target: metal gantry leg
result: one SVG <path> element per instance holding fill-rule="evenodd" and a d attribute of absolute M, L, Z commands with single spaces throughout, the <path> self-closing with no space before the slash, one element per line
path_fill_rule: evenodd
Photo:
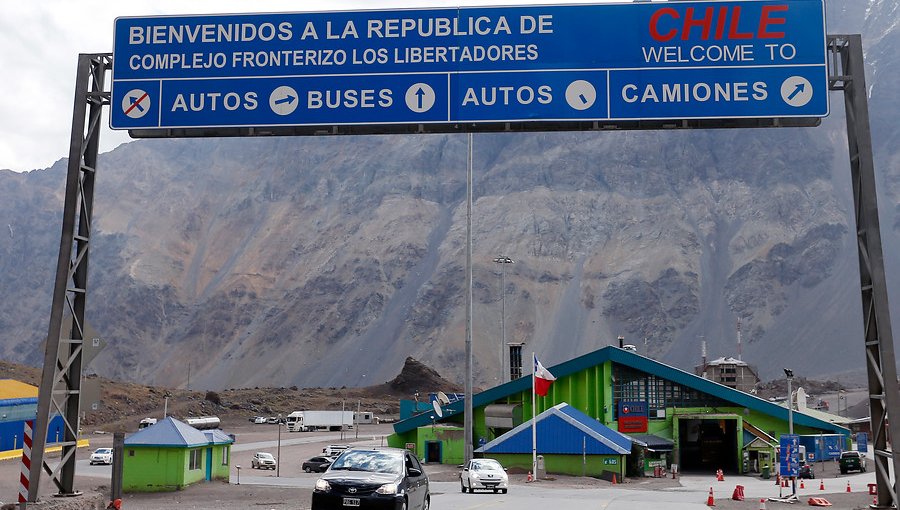
<path fill-rule="evenodd" d="M 74 489 L 75 459 L 79 424 L 84 324 L 95 173 L 103 107 L 109 105 L 110 93 L 104 89 L 106 73 L 112 68 L 112 54 L 81 54 L 79 56 L 60 248 L 53 293 L 49 328 L 41 380 L 31 459 L 28 502 L 36 502 L 42 468 L 48 473 L 58 489 L 59 495 L 68 496 L 80 494 Z M 54 470 L 45 462 L 44 452 L 51 413 L 63 416 L 64 428 L 61 440 L 62 454 L 58 465 Z M 60 339 L 64 313 L 72 317 L 72 326 L 65 339 Z"/>
<path fill-rule="evenodd" d="M 864 340 L 868 378 L 870 411 L 878 493 L 877 508 L 897 508 L 897 482 L 891 483 L 890 470 L 892 465 L 895 474 L 900 473 L 900 459 L 888 447 L 888 417 L 893 411 L 895 418 L 900 416 L 900 400 L 889 310 L 877 205 L 876 186 L 864 71 L 864 61 L 860 34 L 850 35 L 832 35 L 828 37 L 830 63 L 829 76 L 829 89 L 844 91 L 847 130 L 857 232 L 864 330 Z"/>

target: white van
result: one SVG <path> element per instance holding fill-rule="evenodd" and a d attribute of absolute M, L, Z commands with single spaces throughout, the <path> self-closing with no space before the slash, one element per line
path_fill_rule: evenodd
<path fill-rule="evenodd" d="M 348 445 L 329 445 L 322 449 L 323 455 L 334 458 L 338 456 L 342 453 L 350 448 Z"/>

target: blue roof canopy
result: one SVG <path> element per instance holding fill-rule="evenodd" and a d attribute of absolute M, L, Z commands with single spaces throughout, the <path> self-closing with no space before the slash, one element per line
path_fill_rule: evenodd
<path fill-rule="evenodd" d="M 538 454 L 564 454 L 619 455 L 631 453 L 632 440 L 626 436 L 605 426 L 596 420 L 566 403 L 562 403 L 547 410 L 535 417 Z M 531 421 L 529 420 L 474 451 L 481 453 L 496 454 L 502 453 L 511 454 L 530 454 L 532 450 L 532 438 Z"/>

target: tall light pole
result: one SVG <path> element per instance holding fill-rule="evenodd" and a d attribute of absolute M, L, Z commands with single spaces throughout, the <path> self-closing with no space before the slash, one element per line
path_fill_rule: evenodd
<path fill-rule="evenodd" d="M 281 436 L 282 420 L 282 415 L 280 412 L 278 415 L 278 424 L 277 422 L 278 430 L 277 449 L 276 472 L 276 477 L 280 477 L 280 464 L 281 466 L 280 457 Z"/>
<path fill-rule="evenodd" d="M 789 434 L 793 437 L 793 412 L 792 389 L 792 385 L 793 373 L 791 369 L 783 369 L 787 380 L 788 396 L 788 414 Z M 796 478 L 791 475 L 792 487 L 792 495 L 796 495 Z M 785 454 L 788 452 L 783 452 L 781 453 Z M 790 466 L 790 459 L 789 464 Z"/>
<path fill-rule="evenodd" d="M 505 329 L 505 265 L 516 263 L 511 257 L 501 255 L 493 259 L 494 263 L 500 264 L 501 309 L 501 315 L 500 319 L 501 331 L 500 353 L 501 371 L 500 384 L 505 383 L 507 379 L 506 366 L 506 359 L 505 348 L 506 350 Z"/>
<path fill-rule="evenodd" d="M 787 381 L 788 395 L 788 407 L 789 434 L 793 435 L 793 413 L 792 390 L 792 385 L 793 373 L 791 369 L 784 368 L 783 370 L 786 376 Z"/>

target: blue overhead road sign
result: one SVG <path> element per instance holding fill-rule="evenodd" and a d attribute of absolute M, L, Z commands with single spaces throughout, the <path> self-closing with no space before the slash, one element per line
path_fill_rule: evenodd
<path fill-rule="evenodd" d="M 828 115 L 824 0 L 765 0 L 470 8 L 118 18 L 115 24 L 113 80 L 111 127 L 118 129 L 197 128 L 279 126 L 429 124 L 531 121 L 820 117 Z"/>

